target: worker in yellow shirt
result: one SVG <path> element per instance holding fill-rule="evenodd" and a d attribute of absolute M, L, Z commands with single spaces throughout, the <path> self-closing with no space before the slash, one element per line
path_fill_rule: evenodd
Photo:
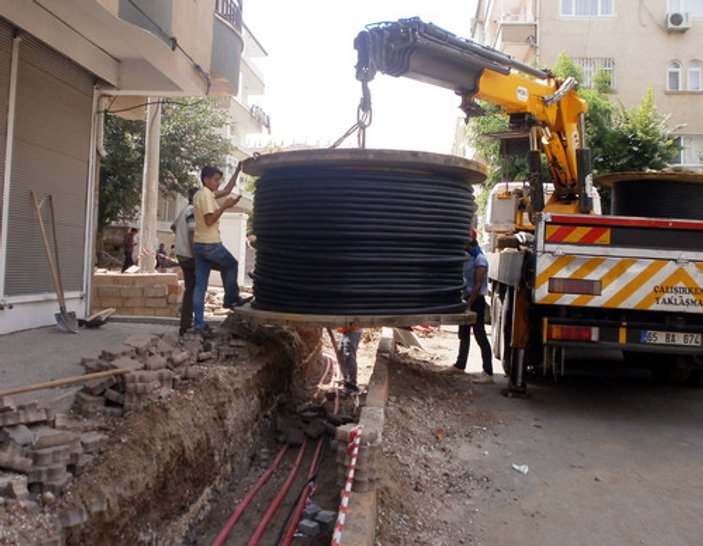
<path fill-rule="evenodd" d="M 239 167 L 223 190 L 218 190 L 223 174 L 221 170 L 209 166 L 203 168 L 201 174 L 202 187 L 193 197 L 193 210 L 195 219 L 194 244 L 193 249 L 196 279 L 193 295 L 193 306 L 194 314 L 193 331 L 208 334 L 204 318 L 204 301 L 211 269 L 220 269 L 225 291 L 223 306 L 228 309 L 241 305 L 250 300 L 239 297 L 239 288 L 237 282 L 238 262 L 222 243 L 219 228 L 219 219 L 226 210 L 232 208 L 242 196 L 235 197 L 230 195 L 239 173 Z M 226 196 L 221 206 L 215 199 Z"/>

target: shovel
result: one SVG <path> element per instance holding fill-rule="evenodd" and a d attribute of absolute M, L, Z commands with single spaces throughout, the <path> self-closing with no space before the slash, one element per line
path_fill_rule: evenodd
<path fill-rule="evenodd" d="M 59 313 L 55 314 L 58 327 L 65 332 L 78 333 L 78 323 L 75 313 L 66 311 L 63 287 L 59 267 L 59 248 L 57 239 L 53 200 L 51 194 L 47 198 L 49 203 L 52 231 L 54 243 L 55 258 L 52 256 L 41 212 L 41 206 L 38 201 L 35 192 L 30 191 L 39 227 L 50 268 L 53 282 L 59 304 Z"/>

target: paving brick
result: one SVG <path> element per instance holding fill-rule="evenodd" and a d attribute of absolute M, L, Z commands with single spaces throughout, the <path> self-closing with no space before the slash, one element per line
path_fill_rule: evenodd
<path fill-rule="evenodd" d="M 200 362 L 206 361 L 214 358 L 214 355 L 212 351 L 203 351 L 198 354 L 197 360 Z"/>
<path fill-rule="evenodd" d="M 0 397 L 0 413 L 10 412 L 16 410 L 16 405 L 14 399 L 8 396 Z"/>
<path fill-rule="evenodd" d="M 53 427 L 59 429 L 65 429 L 70 427 L 75 421 L 68 415 L 64 413 L 59 413 L 55 415 L 53 422 Z"/>
<path fill-rule="evenodd" d="M 100 492 L 95 492 L 87 501 L 87 508 L 91 514 L 96 514 L 104 512 L 107 510 L 107 498 Z"/>
<path fill-rule="evenodd" d="M 185 351 L 181 351 L 175 353 L 171 355 L 170 359 L 172 364 L 177 367 L 185 363 L 190 360 L 190 356 L 189 352 Z"/>
<path fill-rule="evenodd" d="M 135 371 L 143 369 L 143 364 L 133 358 L 129 357 L 121 357 L 116 359 L 111 362 L 111 368 L 114 369 L 126 368 Z"/>
<path fill-rule="evenodd" d="M 30 406 L 26 408 L 19 408 L 15 411 L 0 413 L 0 426 L 4 427 L 25 424 L 25 425 L 46 422 L 48 418 L 46 409 L 33 406 Z"/>
<path fill-rule="evenodd" d="M 202 376 L 206 368 L 203 366 L 189 366 L 185 371 L 183 378 L 185 379 L 192 380 L 197 379 Z"/>
<path fill-rule="evenodd" d="M 124 394 L 116 390 L 112 389 L 108 389 L 104 394 L 105 399 L 110 401 L 116 404 L 122 405 L 124 402 Z"/>
<path fill-rule="evenodd" d="M 84 453 L 82 454 L 75 454 L 71 456 L 71 460 L 67 468 L 69 472 L 75 476 L 81 474 L 88 464 L 95 456 L 91 454 Z"/>
<path fill-rule="evenodd" d="M 75 403 L 75 407 L 80 414 L 86 417 L 92 417 L 102 409 L 105 401 L 103 397 L 93 396 L 83 392 L 76 393 Z"/>
<path fill-rule="evenodd" d="M 139 371 L 128 374 L 125 378 L 126 385 L 133 383 L 150 383 L 158 380 L 158 371 Z"/>
<path fill-rule="evenodd" d="M 308 536 L 315 536 L 319 535 L 320 531 L 320 524 L 315 521 L 307 519 L 303 519 L 298 523 L 298 528 L 303 535 Z"/>
<path fill-rule="evenodd" d="M 80 440 L 84 450 L 87 453 L 97 453 L 103 450 L 107 445 L 108 435 L 97 432 L 89 432 L 81 435 Z"/>
<path fill-rule="evenodd" d="M 85 523 L 89 518 L 88 512 L 83 505 L 79 505 L 64 511 L 58 515 L 60 524 L 65 530 Z"/>
<path fill-rule="evenodd" d="M 146 360 L 145 365 L 146 370 L 160 370 L 166 368 L 168 361 L 166 357 L 158 354 L 154 354 L 149 356 Z"/>
<path fill-rule="evenodd" d="M 124 357 L 133 357 L 135 354 L 134 348 L 128 346 L 123 344 L 120 344 L 106 348 L 101 351 L 101 358 L 108 360 L 113 360 L 118 359 Z"/>
<path fill-rule="evenodd" d="M 70 460 L 70 448 L 68 444 L 54 447 L 41 449 L 34 449 L 32 452 L 32 457 L 35 465 L 40 466 L 47 466 L 53 464 L 63 463 L 65 465 Z"/>
<path fill-rule="evenodd" d="M 337 517 L 337 513 L 333 511 L 327 510 L 321 510 L 315 515 L 314 520 L 324 525 L 330 525 L 335 522 Z"/>
<path fill-rule="evenodd" d="M 14 443 L 8 442 L 0 447 L 0 469 L 3 469 L 18 472 L 26 474 L 32 466 L 32 460 L 24 456 L 22 448 Z"/>
<path fill-rule="evenodd" d="M 171 355 L 176 347 L 175 344 L 168 343 L 163 339 L 161 339 L 152 350 L 152 353 L 157 354 L 167 355 Z"/>
<path fill-rule="evenodd" d="M 42 482 L 42 492 L 44 493 L 48 492 L 53 494 L 58 497 L 63 491 L 73 478 L 73 475 L 66 471 L 64 471 L 60 478 Z"/>
<path fill-rule="evenodd" d="M 34 434 L 26 425 L 16 425 L 14 426 L 4 427 L 0 432 L 0 438 L 6 438 L 21 446 L 31 445 L 34 440 Z"/>
<path fill-rule="evenodd" d="M 4 476 L 0 477 L 0 496 L 12 499 L 21 500 L 29 498 L 28 482 L 25 476 L 14 475 L 12 476 Z"/>
<path fill-rule="evenodd" d="M 66 471 L 66 464 L 52 464 L 54 465 L 42 466 L 35 466 L 30 469 L 27 477 L 29 483 L 46 482 L 61 479 Z"/>
<path fill-rule="evenodd" d="M 110 406 L 106 406 L 100 410 L 103 415 L 114 417 L 121 417 L 124 413 L 123 407 Z"/>
<path fill-rule="evenodd" d="M 158 336 L 151 334 L 133 334 L 127 338 L 124 342 L 125 345 L 132 347 L 137 351 L 137 354 L 143 355 L 147 353 L 148 349 L 158 341 Z"/>
<path fill-rule="evenodd" d="M 314 519 L 315 517 L 321 510 L 319 506 L 312 502 L 308 502 L 303 510 L 303 519 Z"/>
<path fill-rule="evenodd" d="M 84 383 L 84 390 L 93 396 L 97 396 L 102 394 L 116 383 L 116 378 L 113 376 L 109 376 L 104 378 L 92 380 Z"/>
<path fill-rule="evenodd" d="M 33 445 L 34 449 L 41 449 L 71 444 L 76 440 L 77 436 L 76 434 L 68 431 L 55 429 L 48 427 L 42 427 L 34 429 L 34 435 L 35 437 Z"/>
<path fill-rule="evenodd" d="M 110 369 L 110 365 L 108 361 L 103 359 L 86 358 L 82 358 L 81 363 L 87 373 L 93 373 Z"/>

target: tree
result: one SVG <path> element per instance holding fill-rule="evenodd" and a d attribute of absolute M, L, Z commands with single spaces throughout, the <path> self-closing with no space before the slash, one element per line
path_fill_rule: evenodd
<path fill-rule="evenodd" d="M 189 187 L 199 184 L 198 173 L 204 165 L 223 165 L 231 151 L 231 143 L 218 132 L 227 121 L 227 112 L 211 99 L 186 98 L 175 101 L 164 100 L 162 107 L 159 188 L 163 195 L 184 194 Z M 145 122 L 124 119 L 112 114 L 106 114 L 104 143 L 107 155 L 101 162 L 100 177 L 98 224 L 99 231 L 110 223 L 133 220 L 138 214 L 141 201 Z"/>
<path fill-rule="evenodd" d="M 592 153 L 594 175 L 622 171 L 639 171 L 664 168 L 673 160 L 678 150 L 674 128 L 668 127 L 668 117 L 658 113 L 655 106 L 653 93 L 650 88 L 639 105 L 629 110 L 620 103 L 614 104 L 608 96 L 612 92 L 609 75 L 604 71 L 599 71 L 593 79 L 593 89 L 581 89 L 579 93 L 588 104 L 587 121 L 587 141 Z M 486 133 L 503 131 L 507 129 L 507 116 L 500 114 L 498 108 L 490 103 L 480 105 L 489 113 L 485 116 L 471 119 L 466 130 L 466 135 L 476 150 L 478 157 L 488 164 L 489 173 L 478 201 L 480 205 L 484 203 L 491 188 L 500 180 L 521 180 L 526 178 L 527 168 L 525 157 L 511 157 L 506 160 L 501 156 L 498 140 L 481 137 Z M 584 81 L 584 71 L 565 53 L 560 53 L 552 70 L 560 78 L 574 77 L 579 83 Z"/>

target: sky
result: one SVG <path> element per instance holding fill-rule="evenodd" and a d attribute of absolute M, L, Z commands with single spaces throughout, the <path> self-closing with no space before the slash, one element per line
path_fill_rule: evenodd
<path fill-rule="evenodd" d="M 244 21 L 268 53 L 268 57 L 254 61 L 265 77 L 266 95 L 251 98 L 250 102 L 262 106 L 271 119 L 274 143 L 304 142 L 324 147 L 333 142 L 356 122 L 356 112 L 361 94 L 361 84 L 355 78 L 356 51 L 353 46 L 353 39 L 367 24 L 418 16 L 460 36 L 469 37 L 471 19 L 475 14 L 476 0 L 245 0 L 244 5 Z M 378 74 L 370 84 L 373 112 L 373 123 L 367 130 L 367 147 L 414 150 L 444 153 L 451 151 L 457 119 L 462 118 L 458 98 L 451 91 L 408 79 Z M 355 146 L 357 141 L 354 135 L 348 144 Z"/>

